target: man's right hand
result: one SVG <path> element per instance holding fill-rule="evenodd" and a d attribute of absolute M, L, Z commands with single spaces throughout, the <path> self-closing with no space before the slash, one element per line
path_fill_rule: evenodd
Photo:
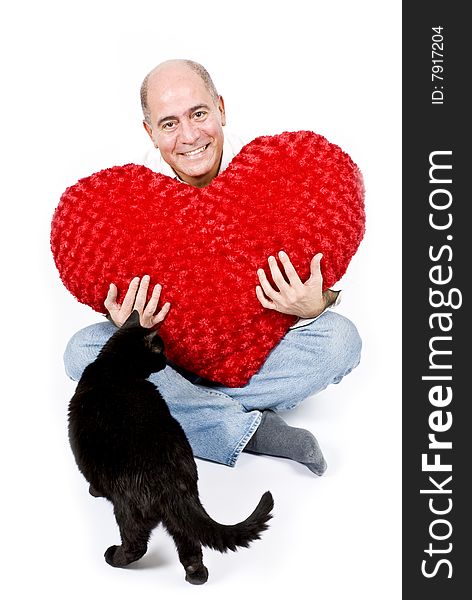
<path fill-rule="evenodd" d="M 138 277 L 133 278 L 124 297 L 122 304 L 117 303 L 117 298 L 118 290 L 114 283 L 110 284 L 109 290 L 104 304 L 109 313 L 111 319 L 119 328 L 125 322 L 133 310 L 138 310 L 140 317 L 140 323 L 142 327 L 150 328 L 163 322 L 170 309 L 170 303 L 166 302 L 157 314 L 155 314 L 159 300 L 162 288 L 160 284 L 155 285 L 150 299 L 146 306 L 146 301 L 150 280 L 150 276 L 146 275 L 141 279 Z"/>

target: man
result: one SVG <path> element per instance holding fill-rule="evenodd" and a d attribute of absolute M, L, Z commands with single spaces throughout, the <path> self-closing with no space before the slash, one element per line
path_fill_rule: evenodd
<path fill-rule="evenodd" d="M 273 350 L 260 370 L 242 388 L 230 388 L 205 381 L 170 366 L 151 377 L 166 400 L 172 413 L 185 430 L 196 456 L 233 466 L 242 451 L 288 458 L 304 464 L 318 476 L 326 470 L 326 463 L 315 437 L 309 431 L 288 426 L 276 412 L 294 407 L 307 397 L 322 390 L 331 383 L 337 383 L 359 363 L 361 342 L 356 329 L 351 321 L 325 308 L 335 303 L 338 293 L 331 290 L 322 293 L 321 254 L 317 254 L 311 261 L 309 280 L 302 282 L 286 254 L 281 251 L 278 257 L 282 266 L 282 272 L 275 257 L 268 257 L 268 266 L 277 289 L 271 286 L 262 267 L 258 271 L 259 285 L 254 289 L 258 300 L 266 309 L 294 315 L 300 318 Z M 242 146 L 241 142 L 223 132 L 226 121 L 224 102 L 205 69 L 194 61 L 172 60 L 159 65 L 146 76 L 141 89 L 144 126 L 154 145 L 145 162 L 146 166 L 193 186 L 205 187 L 225 168 Z M 118 290 L 112 282 L 105 303 L 111 321 L 89 326 L 71 338 L 65 353 L 66 371 L 76 381 L 87 364 L 93 360 L 117 326 L 121 326 L 134 307 L 140 312 L 142 326 L 151 327 L 163 321 L 170 308 L 168 302 L 157 311 L 161 287 L 156 284 L 148 304 L 146 300 L 150 281 L 148 275 L 132 280 L 121 304 L 117 302 Z"/>

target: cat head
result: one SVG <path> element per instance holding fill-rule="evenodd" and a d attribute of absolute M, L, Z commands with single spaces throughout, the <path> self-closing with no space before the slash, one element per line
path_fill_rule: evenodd
<path fill-rule="evenodd" d="M 115 333 L 106 345 L 104 349 L 105 353 L 111 353 L 121 364 L 123 369 L 128 371 L 131 369 L 136 376 L 147 378 L 150 374 L 164 369 L 167 363 L 164 343 L 162 339 L 158 334 L 156 329 L 150 329 L 141 326 L 139 314 L 137 310 L 133 311 L 125 322 Z"/>

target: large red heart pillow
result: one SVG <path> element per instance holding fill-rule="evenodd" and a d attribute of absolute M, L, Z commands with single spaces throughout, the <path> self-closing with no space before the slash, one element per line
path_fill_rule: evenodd
<path fill-rule="evenodd" d="M 162 283 L 161 303 L 170 301 L 172 308 L 161 330 L 169 360 L 201 376 L 229 386 L 243 386 L 256 371 L 296 318 L 263 308 L 256 297 L 257 268 L 267 268 L 267 258 L 283 250 L 288 254 L 303 281 L 309 278 L 309 263 L 316 252 L 323 252 L 322 270 L 325 289 L 333 285 L 344 273 L 363 236 L 364 224 L 363 183 L 359 170 L 347 154 L 321 136 L 307 130 L 260 137 L 247 144 L 225 170 L 206 187 L 198 189 L 134 164 L 109 168 L 82 179 L 63 193 L 53 218 L 50 244 L 63 284 L 81 302 L 100 312 L 106 312 L 103 304 L 111 281 L 117 285 L 122 298 L 132 277 L 150 274 L 151 284 Z"/>

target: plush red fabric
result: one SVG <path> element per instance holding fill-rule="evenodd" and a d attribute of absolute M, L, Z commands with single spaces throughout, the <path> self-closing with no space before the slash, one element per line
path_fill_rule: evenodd
<path fill-rule="evenodd" d="M 316 252 L 323 252 L 322 269 L 325 289 L 333 285 L 344 273 L 363 236 L 364 226 L 363 183 L 359 170 L 347 154 L 321 136 L 307 130 L 257 138 L 242 149 L 225 171 L 204 188 L 198 189 L 134 164 L 106 169 L 81 180 L 65 191 L 54 214 L 50 244 L 63 284 L 81 302 L 100 312 L 106 312 L 103 304 L 110 282 L 115 282 L 122 298 L 132 277 L 150 274 L 152 288 L 155 283 L 163 284 L 161 302 L 170 301 L 172 308 L 161 330 L 169 359 L 183 367 L 206 378 L 231 386 L 242 386 L 257 372 L 268 355 L 296 318 L 263 308 L 256 297 L 257 269 L 263 267 L 269 277 L 267 258 L 283 249 L 287 252 L 303 281 L 309 277 L 309 263 Z"/>

